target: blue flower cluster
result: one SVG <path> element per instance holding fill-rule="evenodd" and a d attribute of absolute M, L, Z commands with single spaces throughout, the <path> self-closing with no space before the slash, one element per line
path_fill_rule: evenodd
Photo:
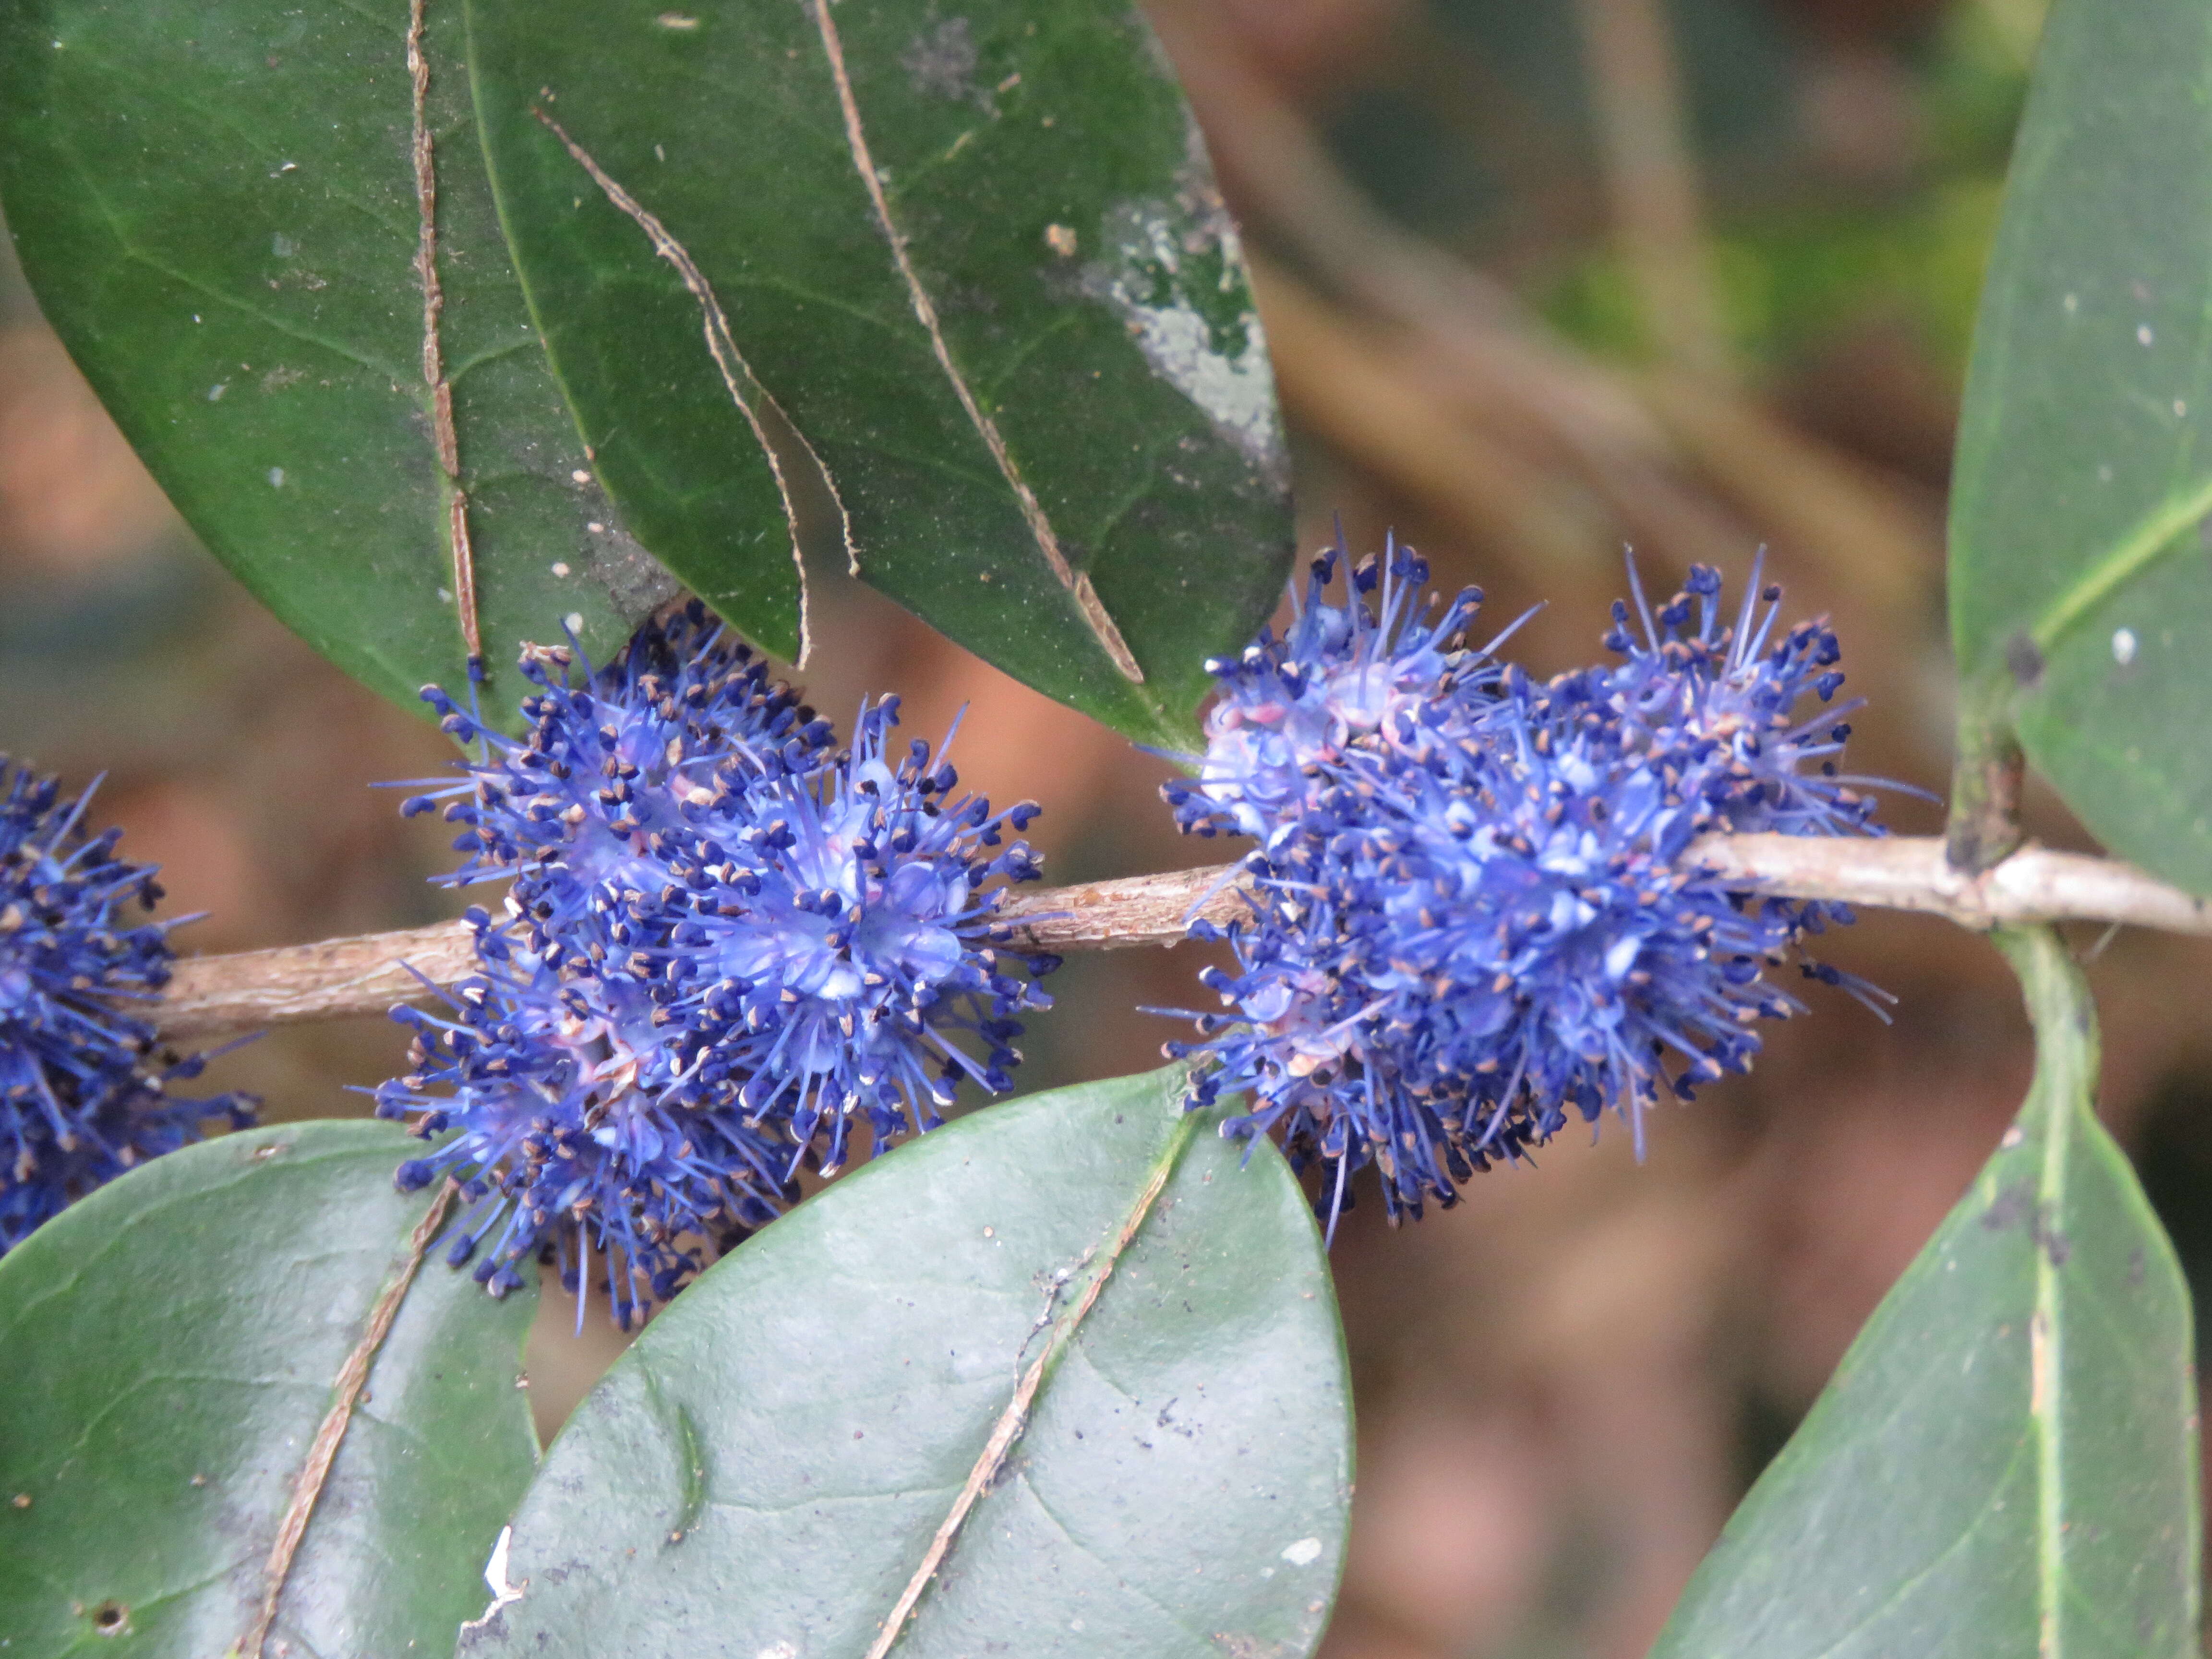
<path fill-rule="evenodd" d="M 1037 810 L 1026 803 L 1003 812 L 957 790 L 955 769 L 924 742 L 896 744 L 896 699 L 866 705 L 848 746 L 696 604 L 667 623 L 649 624 L 611 665 L 578 671 L 573 648 L 528 654 L 527 737 L 512 740 L 427 690 L 449 733 L 479 745 L 462 781 L 410 799 L 462 825 L 456 883 L 510 879 L 505 922 L 472 910 L 481 972 L 453 989 L 439 1012 L 395 1012 L 416 1030 L 409 1074 L 378 1090 L 379 1111 L 445 1140 L 400 1171 L 403 1187 L 455 1176 L 470 1202 L 448 1251 L 456 1267 L 483 1250 L 476 1275 L 501 1294 L 549 1247 L 580 1295 L 599 1279 L 624 1325 L 697 1272 L 703 1256 L 775 1215 L 803 1168 L 834 1173 L 855 1151 L 854 1130 L 864 1122 L 878 1142 L 936 1127 L 963 1077 L 994 1091 L 1009 1088 L 1021 1013 L 1050 1005 L 1029 979 L 1057 965 L 1050 957 L 1011 957 L 996 913 L 1007 888 L 1040 872 L 1019 833 Z"/>
<path fill-rule="evenodd" d="M 198 1076 L 204 1059 L 156 1056 L 155 1028 L 129 1007 L 152 1001 L 170 975 L 169 925 L 132 919 L 160 899 L 155 870 L 117 857 L 118 830 L 88 837 L 82 824 L 91 794 L 64 801 L 58 781 L 0 760 L 0 1254 L 85 1193 L 148 1159 L 199 1138 L 205 1123 L 220 1118 L 235 1128 L 253 1121 L 253 1103 L 240 1095 L 179 1100 L 166 1093 L 169 1083 Z"/>
<path fill-rule="evenodd" d="M 1395 547 L 1352 572 L 1342 605 L 1324 600 L 1339 556 L 1322 555 L 1288 635 L 1261 637 L 1239 661 L 1212 665 L 1222 684 L 1197 779 L 1164 790 L 1186 830 L 1252 835 L 1261 845 L 1243 861 L 1251 913 L 1226 929 L 1237 968 L 1207 971 L 1225 1012 L 1198 1016 L 1200 1041 L 1169 1045 L 1170 1055 L 1194 1060 L 1194 1103 L 1246 1092 L 1253 1109 L 1226 1127 L 1240 1136 L 1278 1131 L 1296 1164 L 1333 1163 L 1330 1217 L 1346 1202 L 1348 1173 L 1374 1162 L 1392 1218 L 1455 1200 L 1457 1182 L 1611 1108 L 1630 1118 L 1641 1151 L 1643 1110 L 1748 1065 L 1759 1043 L 1753 1024 L 1800 1007 L 1765 975 L 1847 908 L 1732 891 L 1684 854 L 1708 830 L 1876 834 L 1872 804 L 1835 763 L 1848 733 L 1834 635 L 1819 622 L 1777 632 L 1778 589 L 1758 587 L 1731 619 L 1721 613 L 1718 573 L 1704 568 L 1655 616 L 1638 586 L 1640 637 L 1620 605 L 1607 642 L 1621 660 L 1538 683 L 1463 641 L 1481 596 L 1463 593 L 1434 622 L 1410 599 L 1428 574 L 1416 555 Z M 1852 977 L 1808 962 L 1803 970 L 1870 1000 L 1881 994 Z"/>
<path fill-rule="evenodd" d="M 1242 835 L 1271 846 L 1301 823 L 1322 781 L 1344 781 L 1362 756 L 1426 753 L 1443 744 L 1466 744 L 1486 719 L 1500 670 L 1492 653 L 1504 635 L 1480 651 L 1468 650 L 1462 635 L 1483 602 L 1480 589 L 1467 587 L 1440 612 L 1421 596 L 1426 566 L 1394 543 L 1383 561 L 1368 561 L 1348 577 L 1354 597 L 1338 605 L 1325 597 L 1341 555 L 1332 550 L 1313 563 L 1304 596 L 1292 588 L 1293 623 L 1280 639 L 1267 629 L 1238 658 L 1206 663 L 1220 684 L 1205 723 L 1208 750 L 1196 760 L 1197 778 L 1164 785 L 1163 793 L 1186 833 Z"/>

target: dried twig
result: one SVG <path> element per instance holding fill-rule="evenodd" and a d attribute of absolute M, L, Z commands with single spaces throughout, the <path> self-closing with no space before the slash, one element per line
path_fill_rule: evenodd
<path fill-rule="evenodd" d="M 1133 1241 L 1171 1176 L 1189 1139 L 1194 1121 L 1186 1117 L 1177 1127 L 1164 1153 L 1157 1160 L 1151 1176 L 1068 1314 L 1053 1327 L 1043 1350 L 1027 1368 L 908 1583 L 869 1648 L 865 1659 L 885 1659 L 976 1502 L 996 1481 L 1009 1454 L 1026 1427 L 1030 1411 L 1050 1369 L 1097 1304 L 1110 1275 Z"/>
<path fill-rule="evenodd" d="M 341 1366 L 333 1384 L 334 1397 L 296 1480 L 264 1570 L 264 1591 L 252 1628 L 236 1650 L 242 1659 L 261 1659 L 297 1551 L 324 1488 L 375 1358 L 390 1331 L 434 1237 L 442 1225 L 459 1188 L 448 1180 L 435 1196 L 410 1238 L 408 1257 L 371 1308 L 362 1334 Z"/>
<path fill-rule="evenodd" d="M 412 95 L 411 158 L 418 212 L 418 244 L 415 264 L 422 297 L 422 370 L 430 398 L 434 446 L 446 487 L 454 599 L 466 651 L 473 664 L 483 658 L 467 496 L 462 483 L 451 387 L 444 369 L 440 331 L 443 299 L 438 265 L 436 228 L 436 178 L 433 138 L 427 117 L 431 70 L 422 46 L 427 0 L 411 0 L 405 50 Z"/>
<path fill-rule="evenodd" d="M 1828 899 L 1944 917 L 1972 930 L 2072 920 L 2102 921 L 2212 937 L 2212 901 L 2197 898 L 2120 861 L 2028 846 L 1978 875 L 1952 866 L 1940 837 L 1822 838 L 1763 835 L 1707 836 L 1685 855 L 1746 890 L 1766 895 Z M 155 1015 L 163 1036 L 179 1041 L 266 1026 L 372 1014 L 428 996 L 422 981 L 447 987 L 476 969 L 468 927 L 457 921 L 425 928 L 181 962 Z M 1002 911 L 1018 950 L 1058 952 L 1175 945 L 1194 915 L 1224 923 L 1241 908 L 1233 865 L 1018 893 Z"/>

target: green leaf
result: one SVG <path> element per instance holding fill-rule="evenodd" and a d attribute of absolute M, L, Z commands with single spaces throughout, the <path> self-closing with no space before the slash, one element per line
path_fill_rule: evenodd
<path fill-rule="evenodd" d="M 1272 376 L 1235 241 L 1194 123 L 1152 38 L 1133 9 L 1091 0 L 981 0 L 949 10 L 908 1 L 619 0 L 561 13 L 527 0 L 469 0 L 477 101 L 505 225 L 551 352 L 614 489 L 635 506 L 708 487 L 756 443 L 732 388 L 771 425 L 792 471 L 823 473 L 842 504 L 855 573 L 1014 676 L 1135 736 L 1187 743 L 1206 657 L 1242 648 L 1275 602 L 1290 550 L 1290 520 Z M 715 318 L 726 325 L 720 366 L 702 337 Z M 626 447 L 624 436 L 647 422 L 666 436 Z"/>
<path fill-rule="evenodd" d="M 1970 1190 L 1876 1310 L 1807 1419 L 1731 1520 L 1654 1650 L 1654 1659 L 1890 1659 L 1942 1654 L 1954 1659 L 2161 1659 L 2197 1655 L 2200 1518 L 2190 1302 L 2176 1260 L 2124 1158 L 2092 1114 L 2099 1048 L 2087 989 L 2055 934 L 1998 936 L 2022 976 L 2038 1032 L 2039 1068 L 2024 1108 Z"/>
<path fill-rule="evenodd" d="M 272 1547 L 348 1357 L 362 1345 L 374 1306 L 400 1283 L 431 1197 L 395 1192 L 392 1174 L 413 1143 L 393 1125 L 313 1121 L 238 1133 L 161 1158 L 87 1197 L 0 1260 L 0 1605 L 9 1659 L 87 1652 L 214 1659 L 246 1639 L 264 1600 Z M 467 1276 L 433 1257 L 422 1267 L 380 1346 L 292 1565 L 269 1637 L 271 1653 L 380 1656 L 447 1651 L 459 1623 L 483 1611 L 483 1565 L 536 1459 L 526 1395 L 517 1389 L 520 1347 L 535 1297 L 495 1303 Z"/>
<path fill-rule="evenodd" d="M 896 1644 L 902 1659 L 972 1653 L 1171 1659 L 1309 1653 L 1320 1636 L 1339 1570 L 1351 1478 L 1347 1387 L 1330 1280 L 1309 1206 L 1272 1146 L 1244 1152 L 1181 1107 L 1183 1073 L 1172 1070 L 1051 1092 L 980 1112 L 886 1156 L 782 1218 L 709 1272 L 650 1327 L 562 1431 L 516 1517 L 507 1572 L 520 1595 L 460 1650 L 551 1656 L 863 1655 L 871 1651 L 966 1490 L 980 1491 Z M 1008 1410 L 1034 1378 L 1026 1418 Z M 995 1459 L 993 1436 L 1020 1429 Z"/>
<path fill-rule="evenodd" d="M 2212 749 L 2195 738 L 2212 691 L 2204 644 L 2212 617 L 2212 23 L 2199 0 L 2057 0 L 2050 13 L 1982 304 L 1958 450 L 1951 520 L 1951 606 L 1956 653 L 1968 681 L 2010 693 L 2025 749 L 2084 821 L 2112 849 L 2197 891 L 2212 893 Z"/>
<path fill-rule="evenodd" d="M 422 224 L 411 150 L 415 110 L 404 0 L 372 8 L 335 0 L 27 0 L 0 9 L 0 197 L 41 305 L 127 436 L 208 547 L 295 629 L 349 672 L 412 709 L 423 683 L 465 683 L 451 549 L 449 502 L 423 365 L 425 299 L 415 263 Z M 509 266 L 476 135 L 465 71 L 465 18 L 457 0 L 430 0 L 425 42 L 443 314 L 438 334 L 452 406 L 485 650 L 495 678 L 508 671 L 523 641 L 559 641 L 566 618 L 602 660 L 676 585 L 638 543 L 643 536 L 708 600 L 772 649 L 794 649 L 797 575 L 774 489 L 761 501 L 733 484 L 686 507 L 632 515 L 603 493 Z M 512 686 L 493 689 L 489 707 L 511 705 Z"/>

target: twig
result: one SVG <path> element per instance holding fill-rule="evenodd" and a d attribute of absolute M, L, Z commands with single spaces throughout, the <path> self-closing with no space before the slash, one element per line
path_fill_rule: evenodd
<path fill-rule="evenodd" d="M 1684 855 L 1732 885 L 1761 895 L 1826 899 L 1943 917 L 1973 930 L 2074 920 L 2105 922 L 2212 937 L 2212 901 L 2194 896 L 2116 860 L 2028 846 L 1978 874 L 1952 866 L 1941 837 L 1835 838 L 1758 835 L 1705 836 Z M 180 962 L 155 1015 L 162 1036 L 174 1042 L 274 1025 L 376 1014 L 428 995 L 422 982 L 447 987 L 477 969 L 468 926 L 459 923 Z M 1061 952 L 1176 945 L 1194 915 L 1223 924 L 1242 911 L 1235 866 L 1218 866 L 1013 894 L 1000 913 L 1018 951 Z"/>
<path fill-rule="evenodd" d="M 800 544 L 799 514 L 779 436 L 796 445 L 805 463 L 821 481 L 836 507 L 851 574 L 859 575 L 858 557 L 850 521 L 836 484 L 808 441 L 754 376 L 732 334 L 725 311 L 703 272 L 684 246 L 556 121 L 535 106 L 531 112 L 586 172 L 612 206 L 636 223 L 659 257 L 670 264 L 701 309 L 705 343 L 732 400 L 750 427 L 769 466 L 786 516 L 798 588 L 798 653 L 793 664 L 804 667 L 811 653 L 809 584 Z"/>
<path fill-rule="evenodd" d="M 467 924 L 458 921 L 397 932 L 336 939 L 305 945 L 180 961 L 155 1015 L 162 1036 L 179 1042 L 266 1027 L 384 1013 L 395 1003 L 416 1000 L 425 992 L 404 963 L 435 984 L 448 985 L 472 972 L 477 963 Z"/>
<path fill-rule="evenodd" d="M 1086 572 L 1073 569 L 1055 530 L 993 419 L 981 404 L 950 349 L 934 302 L 911 257 L 908 238 L 895 216 L 884 184 L 887 174 L 874 162 L 830 0 L 812 0 L 808 8 L 817 23 L 840 106 L 853 166 L 866 191 L 916 319 L 927 334 L 934 356 L 958 402 L 1010 489 L 1050 573 L 1073 599 L 1087 625 L 1117 671 L 1132 684 L 1143 684 L 1146 676 Z"/>
<path fill-rule="evenodd" d="M 422 296 L 422 369 L 430 395 L 434 444 L 446 488 L 454 598 L 465 645 L 472 666 L 482 662 L 483 653 L 466 495 L 462 484 L 451 388 L 443 367 L 440 331 L 443 299 L 437 260 L 434 147 L 427 117 L 431 70 L 422 44 L 427 0 L 410 0 L 405 50 L 412 95 L 411 159 L 418 212 L 418 244 L 415 264 Z"/>
<path fill-rule="evenodd" d="M 253 1626 L 237 1650 L 243 1659 L 260 1659 L 296 1553 L 328 1476 L 375 1357 L 389 1333 L 407 1292 L 459 1189 L 449 1179 L 434 1198 L 410 1238 L 408 1258 L 372 1307 L 363 1334 L 342 1365 L 334 1382 L 334 1400 L 318 1431 L 294 1488 L 264 1571 L 265 1589 Z"/>

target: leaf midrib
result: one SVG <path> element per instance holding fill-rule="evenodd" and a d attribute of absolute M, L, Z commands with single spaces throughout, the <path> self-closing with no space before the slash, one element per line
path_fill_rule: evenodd
<path fill-rule="evenodd" d="M 2047 657 L 2087 614 L 2118 589 L 2182 546 L 2181 532 L 2212 512 L 2212 474 L 2209 474 L 2190 495 L 2170 499 L 2150 514 L 2045 607 L 2029 631 L 2035 644 Z"/>

